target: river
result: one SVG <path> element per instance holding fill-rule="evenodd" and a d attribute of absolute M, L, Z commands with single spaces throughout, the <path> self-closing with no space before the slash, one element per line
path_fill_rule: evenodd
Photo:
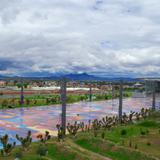
<path fill-rule="evenodd" d="M 0 112 L 0 136 L 5 135 L 3 134 L 8 134 L 10 138 L 10 142 L 16 141 L 15 136 L 17 134 L 22 135 L 20 136 L 25 136 L 28 130 L 32 130 L 33 139 L 35 140 L 36 135 L 41 132 L 42 133 L 48 130 L 53 135 L 57 134 L 56 133 L 56 124 L 61 122 L 60 121 L 61 109 L 61 105 L 54 105 L 50 106 L 31 107 L 27 108 L 21 108 L 2 110 Z M 118 99 L 114 99 L 116 100 L 99 101 L 93 102 L 80 102 L 72 104 L 68 104 L 67 107 L 67 122 L 82 121 L 86 122 L 91 119 L 100 118 L 106 115 L 110 115 L 112 114 L 114 115 L 118 113 Z M 140 111 L 142 107 L 147 108 L 151 107 L 152 102 L 151 98 L 147 97 L 148 98 L 127 98 L 123 100 L 123 112 L 129 113 L 131 110 L 134 111 Z M 0 143 L 0 148 L 2 147 Z"/>

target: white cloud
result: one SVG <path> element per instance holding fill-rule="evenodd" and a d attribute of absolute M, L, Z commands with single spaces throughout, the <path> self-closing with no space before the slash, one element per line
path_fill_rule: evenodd
<path fill-rule="evenodd" d="M 159 0 L 106 0 L 60 0 L 35 0 L 31 1 L 25 0 L 1 0 L 0 7 L 0 59 L 4 59 L 9 61 L 16 62 L 16 65 L 12 65 L 6 64 L 5 70 L 0 68 L 0 73 L 17 74 L 23 74 L 26 72 L 48 72 L 52 73 L 57 72 L 84 72 L 100 74 L 114 74 L 119 73 L 123 75 L 127 74 L 139 76 L 146 75 L 158 75 L 160 70 L 159 57 L 160 59 L 160 49 L 159 45 L 160 41 L 160 22 L 159 18 L 160 14 L 160 4 Z"/>

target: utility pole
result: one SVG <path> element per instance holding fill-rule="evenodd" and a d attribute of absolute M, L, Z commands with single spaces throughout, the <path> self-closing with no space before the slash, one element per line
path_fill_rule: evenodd
<path fill-rule="evenodd" d="M 152 110 L 155 110 L 156 108 L 156 89 L 155 82 L 156 81 L 152 82 Z"/>
<path fill-rule="evenodd" d="M 123 81 L 120 81 L 120 85 L 119 94 L 119 117 L 120 123 L 122 118 L 122 113 L 123 99 Z"/>
<path fill-rule="evenodd" d="M 63 132 L 63 136 L 65 136 L 66 130 L 66 80 L 64 77 L 61 81 L 61 99 L 62 109 L 61 124 Z"/>
<path fill-rule="evenodd" d="M 91 103 L 92 99 L 92 86 L 90 82 L 90 84 L 89 88 L 90 86 L 89 91 L 89 100 Z"/>
<path fill-rule="evenodd" d="M 23 80 L 21 80 L 21 89 L 20 102 L 21 107 L 23 107 L 24 103 L 24 93 Z"/>
<path fill-rule="evenodd" d="M 113 82 L 112 82 L 111 86 L 112 84 L 112 101 L 115 97 L 115 90 Z"/>

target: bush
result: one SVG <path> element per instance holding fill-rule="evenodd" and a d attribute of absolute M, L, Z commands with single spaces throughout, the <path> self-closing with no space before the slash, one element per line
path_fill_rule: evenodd
<path fill-rule="evenodd" d="M 126 135 L 127 134 L 127 130 L 126 129 L 122 129 L 121 131 L 121 135 Z"/>
<path fill-rule="evenodd" d="M 132 147 L 132 141 L 130 139 L 129 143 L 129 147 Z"/>
<path fill-rule="evenodd" d="M 46 155 L 48 151 L 47 147 L 43 145 L 39 145 L 41 146 L 38 146 L 37 150 L 37 154 L 41 156 L 46 156 Z"/>
<path fill-rule="evenodd" d="M 135 145 L 135 149 L 138 149 L 138 145 L 136 143 Z"/>
<path fill-rule="evenodd" d="M 148 144 L 146 145 L 151 146 L 151 143 L 149 142 L 146 143 Z"/>
<path fill-rule="evenodd" d="M 103 140 L 105 137 L 105 132 L 102 132 L 101 137 Z"/>
<path fill-rule="evenodd" d="M 138 124 L 141 126 L 146 127 L 159 127 L 159 124 L 155 121 L 150 120 L 146 120 Z"/>
<path fill-rule="evenodd" d="M 142 130 L 140 131 L 141 135 L 146 135 L 146 132 Z"/>
<path fill-rule="evenodd" d="M 14 157 L 20 159 L 23 157 L 23 153 L 21 149 L 17 150 L 14 154 Z"/>

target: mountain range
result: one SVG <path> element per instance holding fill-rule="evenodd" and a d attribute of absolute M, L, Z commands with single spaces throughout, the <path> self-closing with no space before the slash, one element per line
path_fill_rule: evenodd
<path fill-rule="evenodd" d="M 85 73 L 72 73 L 70 74 L 55 74 L 47 76 L 21 76 L 23 77 L 17 76 L 6 76 L 0 75 L 0 79 L 9 79 L 7 78 L 14 79 L 24 78 L 27 79 L 48 80 L 58 80 L 64 78 L 66 78 L 71 80 L 84 81 L 118 81 L 122 80 L 127 81 L 136 81 L 139 79 L 127 77 L 117 77 L 115 76 L 103 77 L 92 75 Z"/>

